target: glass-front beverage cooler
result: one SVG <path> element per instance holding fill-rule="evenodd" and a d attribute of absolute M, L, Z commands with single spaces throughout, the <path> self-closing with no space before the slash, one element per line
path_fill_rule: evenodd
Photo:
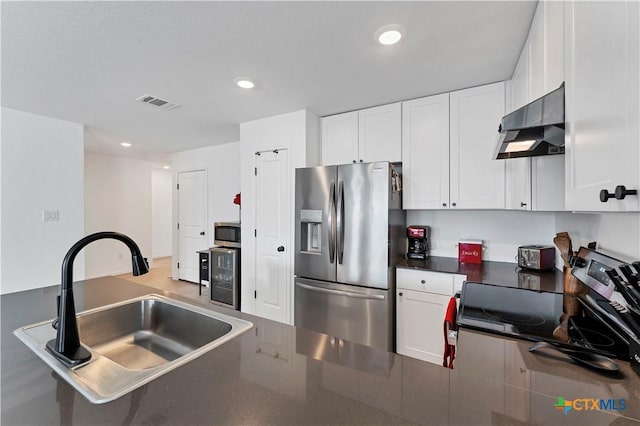
<path fill-rule="evenodd" d="M 240 308 L 240 249 L 223 247 L 210 248 L 210 280 L 211 298 L 212 302 L 239 310 Z"/>

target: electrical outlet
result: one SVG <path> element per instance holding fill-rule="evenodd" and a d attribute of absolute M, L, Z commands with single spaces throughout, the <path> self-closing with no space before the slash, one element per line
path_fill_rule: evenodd
<path fill-rule="evenodd" d="M 46 222 L 47 221 L 59 221 L 59 211 L 57 210 L 43 210 L 42 213 L 42 220 Z"/>

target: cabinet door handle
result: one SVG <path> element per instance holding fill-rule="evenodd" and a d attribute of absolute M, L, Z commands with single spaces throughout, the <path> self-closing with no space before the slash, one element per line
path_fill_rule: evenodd
<path fill-rule="evenodd" d="M 421 284 L 425 284 L 427 282 L 425 280 L 421 280 Z"/>
<path fill-rule="evenodd" d="M 199 235 L 204 236 L 205 234 L 205 232 L 203 231 L 199 233 L 201 234 Z"/>
<path fill-rule="evenodd" d="M 613 193 L 609 193 L 607 189 L 602 189 L 599 194 L 599 198 L 601 202 L 606 203 L 610 198 L 614 198 L 615 196 L 615 194 Z"/>
<path fill-rule="evenodd" d="M 453 205 L 451 206 L 456 207 L 457 204 L 455 202 L 451 204 Z"/>
<path fill-rule="evenodd" d="M 615 198 L 618 200 L 622 200 L 628 195 L 637 195 L 637 190 L 627 190 L 625 186 L 623 185 L 617 185 L 615 189 Z"/>
<path fill-rule="evenodd" d="M 445 207 L 447 206 L 447 203 L 442 203 L 442 206 Z"/>
<path fill-rule="evenodd" d="M 399 296 L 403 296 L 403 293 L 401 292 L 400 291 Z"/>
<path fill-rule="evenodd" d="M 277 249 L 278 252 L 284 252 L 285 250 L 284 246 L 279 246 Z"/>
<path fill-rule="evenodd" d="M 527 203 L 521 202 L 520 205 L 522 207 L 526 207 L 527 205 Z"/>

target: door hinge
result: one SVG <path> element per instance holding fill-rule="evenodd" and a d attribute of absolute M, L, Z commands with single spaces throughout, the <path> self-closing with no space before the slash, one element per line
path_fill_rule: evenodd
<path fill-rule="evenodd" d="M 180 264 L 178 261 L 177 266 L 178 270 L 180 268 Z"/>
<path fill-rule="evenodd" d="M 254 291 L 254 298 L 257 299 L 257 291 Z"/>
<path fill-rule="evenodd" d="M 179 190 L 179 184 L 177 184 L 177 190 Z"/>
<path fill-rule="evenodd" d="M 257 176 L 257 168 L 258 167 L 254 168 L 254 175 Z"/>

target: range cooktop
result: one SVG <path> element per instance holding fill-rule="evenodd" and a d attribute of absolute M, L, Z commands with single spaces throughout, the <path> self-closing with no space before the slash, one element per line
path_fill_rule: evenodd
<path fill-rule="evenodd" d="M 560 346 L 585 349 L 608 356 L 628 360 L 629 352 L 628 343 L 612 332 L 610 328 L 592 314 L 577 297 L 555 293 L 518 288 L 497 286 L 470 282 L 466 282 L 462 290 L 458 320 L 458 327 L 471 329 L 531 341 L 545 341 Z"/>

